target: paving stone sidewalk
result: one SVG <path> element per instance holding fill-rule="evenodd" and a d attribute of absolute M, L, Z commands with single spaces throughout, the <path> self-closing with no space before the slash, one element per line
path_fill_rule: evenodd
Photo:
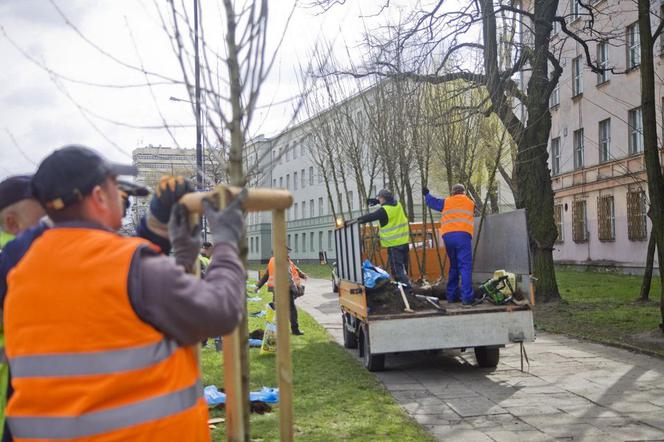
<path fill-rule="evenodd" d="M 553 334 L 539 333 L 536 342 L 526 346 L 531 365 L 525 373 L 521 373 L 519 347 L 513 344 L 502 350 L 500 363 L 496 370 L 478 369 L 472 352 L 433 354 L 422 352 L 387 356 L 386 371 L 375 374 L 404 409 L 438 439 L 448 441 L 545 441 L 556 440 L 591 441 L 664 441 L 664 360 Z M 308 312 L 341 344 L 342 340 L 340 311 L 336 294 L 332 293 L 330 282 L 323 280 L 308 280 L 306 295 L 297 301 L 298 307 Z"/>

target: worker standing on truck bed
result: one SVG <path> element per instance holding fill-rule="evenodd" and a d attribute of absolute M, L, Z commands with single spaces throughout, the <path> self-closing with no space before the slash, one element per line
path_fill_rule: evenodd
<path fill-rule="evenodd" d="M 395 200 L 392 193 L 389 190 L 383 189 L 379 191 L 376 199 L 369 199 L 367 202 L 371 205 L 379 204 L 382 206 L 375 211 L 357 218 L 357 222 L 361 224 L 379 220 L 379 234 L 381 247 L 387 249 L 388 260 L 393 278 L 398 282 L 403 283 L 406 289 L 411 289 L 411 284 L 408 276 L 409 260 L 409 223 L 401 204 Z"/>
<path fill-rule="evenodd" d="M 302 280 L 306 280 L 308 276 L 298 268 L 288 256 L 289 270 L 288 268 L 289 284 L 290 308 L 290 321 L 292 334 L 300 336 L 304 334 L 299 328 L 298 315 L 297 309 L 295 303 L 295 299 L 303 295 L 304 291 Z M 257 283 L 255 287 L 257 292 L 267 281 L 268 287 L 268 291 L 273 293 L 273 304 L 274 302 L 275 279 L 276 269 L 276 261 L 273 255 L 268 262 L 267 271 Z M 291 249 L 287 247 L 288 255 Z"/>
<path fill-rule="evenodd" d="M 432 196 L 426 187 L 422 189 L 426 204 L 429 208 L 442 212 L 440 223 L 440 233 L 443 239 L 450 264 L 447 287 L 447 299 L 450 303 L 459 301 L 458 287 L 459 283 L 459 276 L 461 276 L 461 301 L 464 306 L 472 306 L 473 301 L 472 274 L 472 240 L 474 221 L 474 202 L 465 193 L 465 188 L 463 184 L 455 184 L 452 188 L 452 195 L 444 200 Z"/>
<path fill-rule="evenodd" d="M 55 225 L 40 236 L 10 274 L 5 304 L 6 350 L 16 390 L 7 407 L 7 417 L 15 439 L 164 440 L 208 441 L 207 408 L 202 392 L 195 351 L 190 346 L 207 337 L 232 332 L 241 316 L 246 274 L 239 259 L 237 243 L 243 230 L 242 197 L 237 198 L 223 210 L 216 210 L 211 203 L 203 201 L 215 243 L 213 259 L 204 281 L 183 272 L 194 264 L 200 247 L 200 226 L 190 227 L 185 206 L 175 204 L 167 227 L 176 261 L 158 253 L 145 239 L 123 237 L 113 232 L 121 226 L 123 204 L 115 176 L 137 172 L 133 167 L 108 163 L 93 151 L 76 145 L 56 151 L 44 160 L 32 180 L 32 190 Z"/>

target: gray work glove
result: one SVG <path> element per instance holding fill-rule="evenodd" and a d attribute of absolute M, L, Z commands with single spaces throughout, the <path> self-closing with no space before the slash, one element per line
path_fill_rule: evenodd
<path fill-rule="evenodd" d="M 198 257 L 202 243 L 201 238 L 201 227 L 200 223 L 190 227 L 188 210 L 183 204 L 175 203 L 172 208 L 168 225 L 168 231 L 173 253 L 177 264 L 183 266 L 188 270 L 192 269 Z"/>
<path fill-rule="evenodd" d="M 210 226 L 214 244 L 227 243 L 237 247 L 243 231 L 244 223 L 244 216 L 242 206 L 247 194 L 247 190 L 243 189 L 238 195 L 226 208 L 219 210 L 214 202 L 208 199 L 203 199 L 204 212 Z"/>

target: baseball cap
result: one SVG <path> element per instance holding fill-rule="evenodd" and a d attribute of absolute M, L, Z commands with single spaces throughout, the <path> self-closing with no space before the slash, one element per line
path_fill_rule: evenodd
<path fill-rule="evenodd" d="M 393 193 L 386 189 L 382 189 L 378 192 L 377 197 L 381 197 L 390 200 L 388 199 L 393 199 Z"/>
<path fill-rule="evenodd" d="M 59 210 L 76 203 L 89 194 L 95 186 L 101 184 L 109 177 L 128 175 L 135 176 L 138 172 L 137 167 L 109 162 L 91 149 L 81 145 L 67 145 L 55 151 L 43 160 L 32 179 L 32 194 L 48 209 Z"/>
<path fill-rule="evenodd" d="M 18 175 L 7 178 L 0 183 L 0 210 L 25 199 L 33 198 L 30 185 L 31 180 L 31 176 L 27 175 Z"/>

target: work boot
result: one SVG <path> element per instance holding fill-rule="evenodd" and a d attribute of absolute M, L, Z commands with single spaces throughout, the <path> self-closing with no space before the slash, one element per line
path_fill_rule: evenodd
<path fill-rule="evenodd" d="M 297 329 L 293 329 L 292 331 L 292 335 L 296 335 L 300 336 L 305 334 L 301 331 L 302 330 Z"/>

